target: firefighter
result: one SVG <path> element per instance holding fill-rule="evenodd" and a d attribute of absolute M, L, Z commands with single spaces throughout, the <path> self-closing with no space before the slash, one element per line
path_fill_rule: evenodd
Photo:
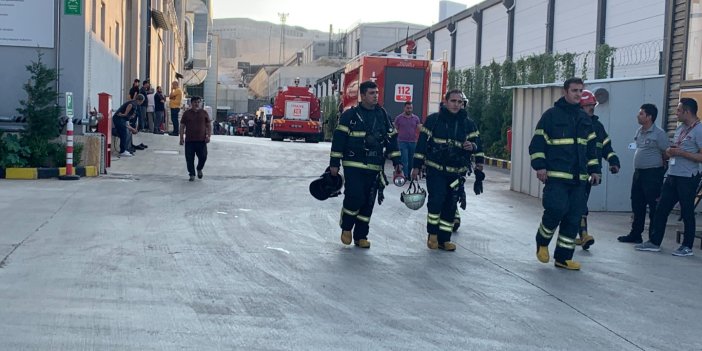
<path fill-rule="evenodd" d="M 594 109 L 598 103 L 593 93 L 587 90 L 583 90 L 580 102 L 580 106 L 592 120 L 593 129 L 596 135 L 596 142 L 597 158 L 601 166 L 603 158 L 608 161 L 610 173 L 617 174 L 620 168 L 620 163 L 617 155 L 613 150 L 611 141 L 608 135 L 598 116 L 594 114 Z M 595 240 L 593 236 L 589 235 L 587 227 L 587 216 L 589 212 L 586 207 L 586 212 L 581 218 L 579 234 L 580 238 L 576 239 L 576 245 L 582 245 L 583 250 L 587 250 L 594 244 Z M 588 199 L 591 191 L 592 184 L 586 183 L 586 199 Z"/>
<path fill-rule="evenodd" d="M 414 159 L 414 167 L 411 175 L 414 180 L 418 179 L 419 169 L 425 164 L 427 172 L 426 178 L 428 195 L 428 201 L 427 230 L 428 234 L 427 245 L 429 249 L 439 249 L 452 252 L 456 249 L 456 245 L 450 241 L 461 187 L 465 180 L 464 176 L 469 169 L 471 153 L 481 153 L 481 145 L 478 132 L 474 123 L 468 116 L 466 110 L 462 108 L 463 102 L 461 90 L 451 90 L 445 96 L 445 103 L 438 113 L 428 116 L 421 130 Z M 476 164 L 476 169 L 482 169 L 482 162 Z"/>
<path fill-rule="evenodd" d="M 459 188 L 459 202 L 463 210 L 466 206 L 466 195 L 465 190 L 464 183 L 463 181 Z M 473 156 L 477 165 L 481 165 L 480 166 L 479 170 L 482 171 L 482 167 L 484 163 L 484 153 L 481 151 L 478 152 L 474 152 Z M 461 219 L 459 210 L 457 206 L 453 224 L 453 227 L 452 231 L 456 233 L 459 228 L 461 223 Z M 467 113 L 468 105 L 468 100 L 465 93 L 461 93 L 463 102 L 462 107 Z M 479 138 L 479 131 L 476 130 L 474 138 Z M 470 170 L 469 170 L 467 175 L 470 175 Z M 476 190 L 476 196 L 478 193 Z"/>
<path fill-rule="evenodd" d="M 397 134 L 386 112 L 378 103 L 378 86 L 373 81 L 367 81 L 360 84 L 361 103 L 347 110 L 340 116 L 338 125 L 333 135 L 330 158 L 330 172 L 333 177 L 338 174 L 340 165 L 344 166 L 345 185 L 343 207 L 341 211 L 340 225 L 342 230 L 341 238 L 342 244 L 349 245 L 353 242 L 357 247 L 370 248 L 371 244 L 368 240 L 369 224 L 376 198 L 380 204 L 383 199 L 382 191 L 387 183 L 383 170 L 386 155 L 391 158 L 396 172 L 402 171 L 397 141 Z"/>
<path fill-rule="evenodd" d="M 570 78 L 563 83 L 564 96 L 555 102 L 554 106 L 543 113 L 537 125 L 529 147 L 532 168 L 536 171 L 538 179 L 545 184 L 543 191 L 543 202 L 544 212 L 536 236 L 536 255 L 538 260 L 547 264 L 550 259 L 548 247 L 556 228 L 559 227 L 557 244 L 554 254 L 555 266 L 571 270 L 580 270 L 580 264 L 572 259 L 581 216 L 586 212 L 586 184 L 589 180 L 594 185 L 599 183 L 600 173 L 600 164 L 597 158 L 596 143 L 596 135 L 592 126 L 592 119 L 579 107 L 583 88 L 583 81 L 579 78 Z"/>

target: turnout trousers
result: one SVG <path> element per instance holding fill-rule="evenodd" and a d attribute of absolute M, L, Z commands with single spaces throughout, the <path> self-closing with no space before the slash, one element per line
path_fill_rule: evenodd
<path fill-rule="evenodd" d="M 441 172 L 428 166 L 427 171 L 426 184 L 428 195 L 427 206 L 428 210 L 427 219 L 427 232 L 431 235 L 437 235 L 438 243 L 440 244 L 450 241 L 454 222 L 457 212 L 457 202 L 453 195 L 455 190 L 459 185 L 459 179 L 460 175 Z"/>
<path fill-rule="evenodd" d="M 353 167 L 344 167 L 345 184 L 343 206 L 341 211 L 340 226 L 343 231 L 349 231 L 353 230 L 353 240 L 367 239 L 369 231 L 369 225 L 375 202 L 377 191 L 371 194 L 372 189 L 378 181 L 379 171 L 364 169 Z"/>
<path fill-rule="evenodd" d="M 547 181 L 543 191 L 543 198 L 542 202 L 544 209 L 542 220 L 536 235 L 536 241 L 538 246 L 548 246 L 554 234 L 556 228 L 560 226 L 556 248 L 554 254 L 555 261 L 564 262 L 572 258 L 575 247 L 575 238 L 579 230 L 580 218 L 585 214 L 587 205 L 586 186 L 585 182 L 572 183 L 568 183 L 556 181 Z"/>

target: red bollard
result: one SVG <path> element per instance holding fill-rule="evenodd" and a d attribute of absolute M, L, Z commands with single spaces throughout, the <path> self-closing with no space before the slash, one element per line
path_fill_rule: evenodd
<path fill-rule="evenodd" d="M 59 179 L 64 180 L 77 180 L 81 178 L 77 175 L 75 175 L 73 164 L 73 131 L 74 127 L 73 125 L 73 121 L 69 118 L 67 125 L 67 130 L 66 135 L 67 139 L 66 144 L 66 173 L 64 176 L 60 176 Z"/>

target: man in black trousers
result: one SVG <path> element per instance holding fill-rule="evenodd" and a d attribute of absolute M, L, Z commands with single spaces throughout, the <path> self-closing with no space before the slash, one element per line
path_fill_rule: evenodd
<path fill-rule="evenodd" d="M 191 99 L 191 108 L 183 113 L 180 123 L 180 145 L 185 145 L 185 153 L 187 169 L 189 174 L 189 181 L 194 181 L 195 177 L 195 172 L 197 169 L 197 175 L 200 180 L 203 176 L 202 172 L 207 158 L 207 145 L 210 141 L 210 137 L 212 133 L 212 124 L 209 116 L 207 112 L 200 108 L 201 98 L 194 95 Z M 194 166 L 194 159 L 197 154 L 198 161 L 197 167 Z"/>
<path fill-rule="evenodd" d="M 642 234 L 644 230 L 647 206 L 649 213 L 649 228 L 652 228 L 654 215 L 657 207 L 657 202 L 661 192 L 665 172 L 664 165 L 664 154 L 669 145 L 667 133 L 654 124 L 659 112 L 654 104 L 643 104 L 638 112 L 637 121 L 641 126 L 637 131 L 634 138 L 634 142 L 629 145 L 629 149 L 635 149 L 634 158 L 634 172 L 631 190 L 631 206 L 634 217 L 629 234 L 616 238 L 621 242 L 642 244 Z"/>

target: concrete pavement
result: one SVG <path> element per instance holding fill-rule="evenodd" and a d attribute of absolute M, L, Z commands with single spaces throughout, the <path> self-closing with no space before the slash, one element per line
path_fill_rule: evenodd
<path fill-rule="evenodd" d="M 308 195 L 307 184 L 322 172 L 328 160 L 329 144 L 290 143 L 244 137 L 214 136 L 203 180 L 188 182 L 181 148 L 174 136 L 140 135 L 149 148 L 132 158 L 115 160 L 107 176 L 71 182 L 54 180 L 0 181 L 0 261 L 0 350 L 702 350 L 696 326 L 701 317 L 701 256 L 678 258 L 669 255 L 676 247 L 673 233 L 667 233 L 661 254 L 636 252 L 630 245 L 616 242 L 616 236 L 628 232 L 629 213 L 591 213 L 590 226 L 597 243 L 587 253 L 578 248 L 575 258 L 583 264 L 582 272 L 563 271 L 535 259 L 534 235 L 542 214 L 539 200 L 509 191 L 508 173 L 488 168 L 484 195 L 468 197 L 469 209 L 462 212 L 463 225 L 453 239 L 459 247 L 455 253 L 426 250 L 425 208 L 413 212 L 399 202 L 400 189 L 392 186 L 386 192 L 386 202 L 377 207 L 371 220 L 370 251 L 344 246 L 339 240 L 338 220 L 342 197 L 320 202 Z"/>

